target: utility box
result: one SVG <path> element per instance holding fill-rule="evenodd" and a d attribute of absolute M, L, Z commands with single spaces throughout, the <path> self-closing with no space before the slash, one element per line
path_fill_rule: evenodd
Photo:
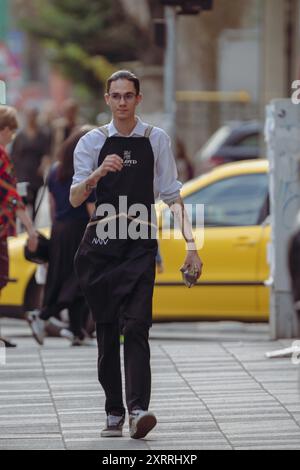
<path fill-rule="evenodd" d="M 290 99 L 273 100 L 267 107 L 265 134 L 267 146 L 267 151 L 270 167 L 270 200 L 271 222 L 271 244 L 269 252 L 269 257 L 271 272 L 271 311 L 270 326 L 272 339 L 287 338 L 300 338 L 300 324 L 298 315 L 294 308 L 291 292 L 291 286 L 287 260 L 289 240 L 296 228 L 296 219 L 300 209 L 300 106 L 294 105 Z"/>

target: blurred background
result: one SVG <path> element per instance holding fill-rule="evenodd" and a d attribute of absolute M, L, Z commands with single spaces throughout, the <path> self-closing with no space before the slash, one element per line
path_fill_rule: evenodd
<path fill-rule="evenodd" d="M 272 337 L 289 337 L 300 332 L 300 315 L 293 321 L 300 304 L 300 272 L 293 277 L 298 281 L 292 297 L 286 260 L 288 244 L 300 206 L 299 173 L 299 108 L 292 104 L 293 82 L 300 79 L 300 0 L 0 0 L 0 79 L 7 84 L 7 104 L 17 107 L 21 121 L 20 130 L 9 150 L 20 184 L 27 185 L 24 192 L 38 228 L 45 228 L 49 235 L 50 216 L 45 177 L 65 139 L 81 124 L 102 125 L 111 120 L 104 98 L 106 80 L 115 70 L 128 69 L 140 76 L 144 99 L 138 112 L 142 119 L 167 131 L 171 137 L 180 180 L 189 183 L 183 187 L 182 196 L 186 204 L 204 204 L 205 243 L 201 253 L 206 268 L 198 289 L 185 290 L 178 267 L 186 255 L 183 240 L 161 240 L 162 265 L 158 273 L 154 301 L 156 318 L 240 319 L 250 321 L 268 321 L 272 306 L 282 306 L 280 313 L 273 311 L 273 318 L 283 318 L 272 326 Z M 12 283 L 5 289 L 0 303 L 6 312 L 33 310 L 37 305 L 36 265 L 25 263 L 23 253 L 24 237 L 10 241 L 12 278 L 18 280 L 18 285 Z M 268 156 L 278 162 L 269 170 L 264 135 L 266 108 L 272 100 L 289 98 L 269 112 L 266 129 L 271 151 Z M 295 239 L 291 260 L 298 266 L 294 253 L 300 253 L 300 237 Z M 270 295 L 276 291 L 279 296 L 284 292 L 284 302 L 270 302 Z M 162 232 L 166 229 L 167 210 L 161 208 Z M 278 116 L 285 131 L 280 135 L 274 132 Z M 196 233 L 202 233 L 193 211 L 191 219 Z M 241 165 L 222 165 L 245 160 Z M 269 176 L 277 178 L 275 186 Z"/>
<path fill-rule="evenodd" d="M 197 15 L 178 15 L 175 20 L 172 45 L 167 41 L 170 25 L 166 19 L 165 8 L 161 0 L 6 0 L 0 0 L 0 79 L 6 81 L 8 88 L 8 103 L 17 107 L 21 111 L 30 106 L 37 106 L 41 112 L 40 119 L 45 123 L 58 115 L 65 100 L 71 96 L 80 104 L 80 121 L 101 124 L 109 119 L 103 99 L 104 82 L 111 73 L 120 68 L 127 68 L 138 74 L 142 80 L 144 99 L 140 112 L 143 118 L 169 130 L 173 126 L 174 145 L 181 179 L 185 181 L 217 164 L 224 162 L 230 145 L 230 156 L 234 156 L 234 147 L 238 145 L 238 159 L 264 157 L 263 143 L 261 137 L 261 124 L 264 119 L 265 105 L 273 98 L 291 96 L 291 82 L 299 77 L 299 29 L 300 23 L 299 0 L 215 0 L 212 11 L 204 11 Z M 166 115 L 168 76 L 174 81 L 174 122 L 170 123 L 170 116 Z M 176 59 L 170 65 L 170 46 Z M 216 132 L 213 138 L 207 145 L 207 141 Z"/>

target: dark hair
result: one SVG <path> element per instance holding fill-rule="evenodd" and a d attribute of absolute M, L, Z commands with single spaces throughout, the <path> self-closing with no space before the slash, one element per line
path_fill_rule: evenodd
<path fill-rule="evenodd" d="M 140 81 L 136 75 L 129 71 L 125 70 L 120 70 L 111 75 L 111 77 L 107 80 L 106 91 L 108 93 L 109 93 L 111 85 L 111 83 L 120 79 L 125 80 L 131 81 L 134 84 L 137 95 L 141 94 L 140 93 Z"/>
<path fill-rule="evenodd" d="M 73 177 L 74 172 L 73 157 L 75 149 L 80 139 L 88 132 L 94 128 L 91 126 L 85 126 L 75 131 L 65 140 L 57 154 L 58 166 L 57 176 L 58 180 L 62 182 L 67 180 Z"/>

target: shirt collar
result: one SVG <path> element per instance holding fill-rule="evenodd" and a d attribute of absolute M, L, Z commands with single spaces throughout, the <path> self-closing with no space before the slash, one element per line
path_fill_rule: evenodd
<path fill-rule="evenodd" d="M 147 126 L 144 122 L 143 124 L 142 120 L 137 116 L 136 115 L 137 123 L 135 127 L 129 136 L 125 136 L 127 137 L 140 136 L 144 136 L 147 128 Z M 116 136 L 121 136 L 121 135 L 116 128 L 113 120 L 109 123 L 108 127 L 109 137 Z"/>

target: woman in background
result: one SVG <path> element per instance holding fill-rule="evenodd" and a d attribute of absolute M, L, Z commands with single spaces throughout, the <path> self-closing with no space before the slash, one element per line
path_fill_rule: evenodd
<path fill-rule="evenodd" d="M 16 189 L 16 179 L 12 162 L 5 149 L 7 145 L 11 142 L 18 128 L 17 114 L 14 108 L 6 106 L 0 106 L 0 293 L 9 281 L 9 261 L 7 241 L 8 236 L 16 236 L 16 216 L 20 219 L 26 230 L 29 236 L 28 248 L 32 251 L 36 250 L 38 242 L 38 237 L 32 222 L 26 210 L 21 198 Z M 6 347 L 14 346 L 11 342 L 0 336 L 0 340 L 4 343 Z"/>
<path fill-rule="evenodd" d="M 89 309 L 79 285 L 73 266 L 74 257 L 82 238 L 91 214 L 95 207 L 93 193 L 83 205 L 75 209 L 70 205 L 69 198 L 70 188 L 74 171 L 73 162 L 73 154 L 76 146 L 81 137 L 87 133 L 90 128 L 85 127 L 73 133 L 62 145 L 57 157 L 57 161 L 50 170 L 48 178 L 48 184 L 50 203 L 50 211 L 53 225 L 51 233 L 49 263 L 42 310 L 38 314 L 34 311 L 27 316 L 34 336 L 38 343 L 42 345 L 44 340 L 46 322 L 52 317 L 57 317 L 63 309 L 68 309 L 69 313 L 70 327 L 72 334 L 72 345 L 77 346 L 89 344 L 89 339 L 85 331 L 85 324 L 89 315 Z"/>
<path fill-rule="evenodd" d="M 26 200 L 26 204 L 31 208 L 34 221 L 36 213 L 36 201 L 39 189 L 43 186 L 43 170 L 46 163 L 49 159 L 50 147 L 50 139 L 43 129 L 41 129 L 38 123 L 38 119 L 39 113 L 37 108 L 27 108 L 25 111 L 25 126 L 16 136 L 13 143 L 11 151 L 11 156 L 15 169 L 17 178 L 19 182 L 27 182 L 28 184 Z"/>

